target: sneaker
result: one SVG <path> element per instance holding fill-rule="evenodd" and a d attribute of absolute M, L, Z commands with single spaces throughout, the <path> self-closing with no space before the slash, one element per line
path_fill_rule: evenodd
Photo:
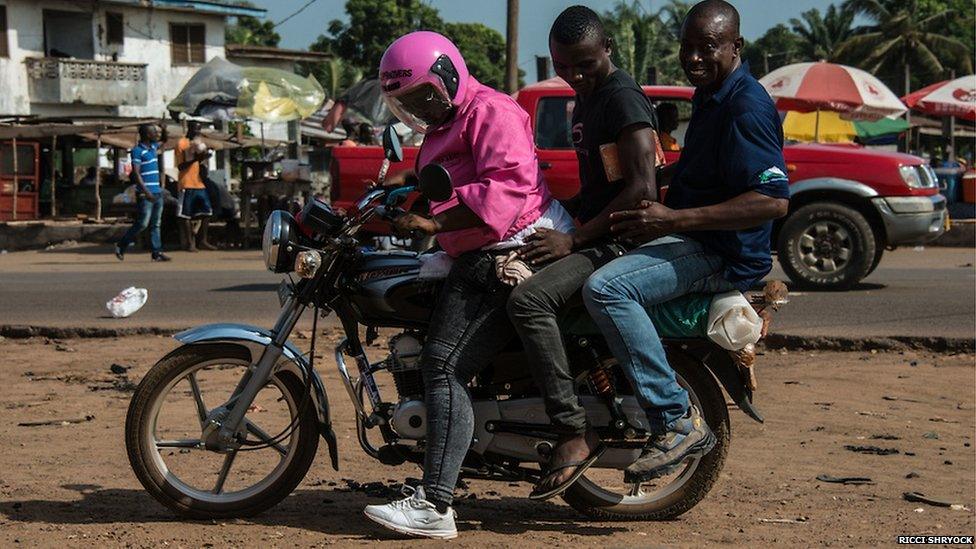
<path fill-rule="evenodd" d="M 157 262 L 167 262 L 172 260 L 172 258 L 168 256 L 161 252 L 152 254 L 152 261 Z"/>
<path fill-rule="evenodd" d="M 693 404 L 683 417 L 679 419 L 668 433 L 652 436 L 638 459 L 625 469 L 624 481 L 628 483 L 645 482 L 672 473 L 688 458 L 700 458 L 713 449 L 716 443 L 716 438 L 701 416 L 697 408 Z"/>
<path fill-rule="evenodd" d="M 120 244 L 116 243 L 114 247 L 114 250 L 115 256 L 119 261 L 123 261 L 124 259 L 124 253 L 125 253 L 124 249 Z"/>
<path fill-rule="evenodd" d="M 404 485 L 403 492 L 406 498 L 381 505 L 370 505 L 364 508 L 365 516 L 383 526 L 400 533 L 409 535 L 439 539 L 452 539 L 457 537 L 457 530 L 455 522 L 455 512 L 449 507 L 445 513 L 440 513 L 434 504 L 426 500 L 423 487 L 414 489 Z"/>

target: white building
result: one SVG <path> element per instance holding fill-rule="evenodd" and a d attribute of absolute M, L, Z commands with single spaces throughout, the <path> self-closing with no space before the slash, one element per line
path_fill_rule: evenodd
<path fill-rule="evenodd" d="M 212 58 L 225 56 L 224 39 L 227 16 L 263 16 L 265 10 L 227 5 L 213 1 L 173 0 L 0 0 L 0 115 L 31 115 L 61 117 L 88 116 L 167 117 L 166 107 L 197 69 Z"/>

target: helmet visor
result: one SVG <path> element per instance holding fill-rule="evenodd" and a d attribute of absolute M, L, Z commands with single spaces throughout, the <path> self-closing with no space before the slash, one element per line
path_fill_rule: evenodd
<path fill-rule="evenodd" d="M 444 121 L 447 114 L 452 108 L 452 104 L 445 91 L 439 87 L 427 82 L 394 96 L 384 96 L 385 101 L 393 114 L 402 122 L 417 132 L 424 133 L 432 126 Z"/>

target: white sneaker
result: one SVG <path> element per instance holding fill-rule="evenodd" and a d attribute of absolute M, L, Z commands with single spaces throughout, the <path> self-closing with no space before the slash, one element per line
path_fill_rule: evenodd
<path fill-rule="evenodd" d="M 439 513 L 434 504 L 426 500 L 423 487 L 414 489 L 404 485 L 403 492 L 406 498 L 381 505 L 369 505 L 363 510 L 366 517 L 394 531 L 405 534 L 440 539 L 452 539 L 457 537 L 457 529 L 455 523 L 456 514 L 450 506 L 445 513 Z"/>

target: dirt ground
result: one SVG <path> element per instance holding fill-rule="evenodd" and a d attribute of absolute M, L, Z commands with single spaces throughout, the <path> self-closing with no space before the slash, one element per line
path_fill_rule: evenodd
<path fill-rule="evenodd" d="M 826 545 L 853 546 L 894 544 L 896 535 L 973 535 L 976 485 L 974 387 L 976 372 L 973 355 L 776 352 L 760 357 L 760 391 L 756 402 L 768 420 L 761 426 L 732 409 L 733 437 L 729 459 L 717 485 L 701 504 L 677 520 L 666 522 L 591 522 L 560 501 L 538 504 L 525 499 L 529 485 L 474 481 L 460 494 L 458 546 L 575 546 Z M 136 382 L 176 341 L 163 337 L 51 341 L 42 339 L 0 341 L 0 462 L 0 546 L 113 546 L 154 547 L 392 545 L 433 543 L 403 540 L 368 522 L 362 515 L 363 505 L 383 501 L 358 488 L 355 483 L 379 482 L 389 486 L 420 474 L 416 466 L 386 467 L 365 457 L 355 441 L 352 408 L 329 360 L 322 361 L 319 368 L 331 396 L 340 449 L 340 473 L 330 469 L 324 443 L 309 474 L 295 493 L 270 511 L 249 520 L 192 522 L 179 519 L 145 493 L 129 468 L 123 441 L 123 423 L 131 387 L 109 368 L 114 363 L 132 366 L 127 378 Z M 912 491 L 965 506 L 957 510 L 904 501 L 901 494 Z M 873 485 L 841 485 L 816 480 L 819 475 L 871 477 Z M 851 452 L 845 445 L 869 445 L 898 450 L 889 456 Z M 93 419 L 70 425 L 18 426 L 23 422 L 86 417 Z"/>

